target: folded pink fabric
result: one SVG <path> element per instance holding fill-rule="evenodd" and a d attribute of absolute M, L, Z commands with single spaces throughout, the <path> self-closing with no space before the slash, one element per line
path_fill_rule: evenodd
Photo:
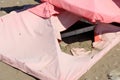
<path fill-rule="evenodd" d="M 78 16 L 71 13 L 67 11 L 65 11 L 62 9 L 56 7 L 52 5 L 48 2 L 45 2 L 41 4 L 36 6 L 37 7 L 34 7 L 27 10 L 29 11 L 36 15 L 45 19 L 46 17 L 46 19 L 50 18 L 51 20 L 52 26 L 53 24 L 54 30 L 57 32 L 55 33 L 58 40 L 59 38 L 61 41 L 61 37 L 60 32 L 66 30 L 68 28 L 80 19 L 80 17 L 78 17 Z"/>
<path fill-rule="evenodd" d="M 67 13 L 64 13 L 60 15 L 61 16 L 55 18 L 53 17 L 46 19 L 40 17 L 33 13 L 28 10 L 24 11 L 19 13 L 13 12 L 2 17 L 0 17 L 0 61 L 2 61 L 25 72 L 38 78 L 42 80 L 77 80 L 86 72 L 99 60 L 113 47 L 120 42 L 120 33 L 119 31 L 115 33 L 115 38 L 113 34 L 112 39 L 108 37 L 107 40 L 110 39 L 110 44 L 107 44 L 101 51 L 94 54 L 94 53 L 89 54 L 91 55 L 80 56 L 82 55 L 74 56 L 70 55 L 63 52 L 62 52 L 56 39 L 56 32 L 53 26 L 55 21 L 53 20 L 55 19 L 59 21 L 57 24 L 61 26 L 59 19 L 62 21 Z M 73 21 L 77 20 L 77 18 L 75 18 L 75 19 L 71 17 L 72 15 L 69 16 L 69 17 L 64 20 L 66 20 L 64 24 L 69 24 L 69 21 L 71 21 L 66 19 L 74 19 Z M 107 25 L 106 23 L 105 27 L 107 27 L 111 28 L 116 31 L 118 28 L 114 28 L 114 26 L 112 25 Z M 101 26 L 103 25 L 98 25 L 99 30 L 98 33 L 101 33 L 102 31 Z M 78 49 L 77 54 L 79 54 L 82 52 L 79 50 Z M 94 45 L 97 46 L 98 43 Z M 105 37 L 107 34 L 103 36 Z M 106 40 L 106 38 L 103 39 Z"/>
<path fill-rule="evenodd" d="M 96 27 L 95 32 L 104 37 L 101 38 L 104 40 L 104 44 L 102 45 L 101 46 L 101 42 L 94 43 L 94 47 L 98 48 L 102 46 L 104 46 L 101 51 L 94 52 L 94 49 L 90 54 L 82 56 L 78 54 L 81 54 L 81 50 L 77 50 L 76 53 L 77 51 L 78 56 L 73 56 L 62 52 L 56 39 L 57 36 L 57 38 L 60 36 L 58 32 L 64 30 L 74 23 L 78 20 L 79 20 L 79 17 L 73 14 L 60 9 L 50 4 L 51 2 L 52 4 L 52 0 L 48 0 L 50 1 L 50 3 L 46 2 L 42 4 L 28 10 L 20 12 L 19 13 L 13 12 L 2 17 L 0 17 L 0 60 L 27 73 L 36 77 L 43 80 L 77 80 L 86 72 L 99 60 L 112 48 L 117 44 L 120 42 L 120 29 L 116 26 L 105 24 L 101 24 Z M 62 3 L 56 0 L 54 0 L 54 5 L 58 5 L 58 7 L 62 6 L 64 8 L 62 4 L 65 2 Z M 68 5 L 66 2 L 66 10 L 70 11 L 70 9 L 68 8 L 75 9 L 77 8 L 68 7 Z M 105 28 L 102 28 L 102 26 L 110 28 L 107 32 L 109 31 L 109 33 L 105 33 Z M 86 1 L 87 0 L 85 0 L 78 1 L 78 3 L 82 1 Z M 93 16 L 90 17 L 89 13 L 88 16 L 89 16 L 91 20 Z M 73 13 L 77 14 L 76 10 L 75 13 L 73 10 Z M 103 18 L 103 21 L 107 22 L 106 18 L 105 21 Z M 56 16 L 54 16 L 56 14 L 60 14 Z M 113 33 L 112 31 L 117 31 Z M 110 18 L 108 19 L 107 17 L 108 21 Z M 62 12 L 61 14 L 59 13 Z M 86 15 L 88 14 L 83 14 Z"/>
<path fill-rule="evenodd" d="M 92 22 L 96 22 L 98 21 L 107 23 L 114 22 L 119 22 L 120 24 L 120 7 L 119 9 L 120 5 L 120 0 L 43 0 L 41 1 L 49 2 L 49 3 L 54 5 L 55 6 L 59 8 L 61 8 L 68 11 L 73 13 L 77 15 L 85 18 Z"/>
<path fill-rule="evenodd" d="M 45 3 L 42 3 L 35 7 L 29 9 L 29 11 L 41 17 L 46 18 L 50 18 L 51 16 L 59 14 L 65 10 L 63 10 L 58 8 L 54 6 L 48 2 L 43 2 Z"/>

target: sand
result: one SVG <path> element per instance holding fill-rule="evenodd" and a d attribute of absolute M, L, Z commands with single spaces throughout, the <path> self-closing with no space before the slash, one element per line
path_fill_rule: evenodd
<path fill-rule="evenodd" d="M 116 69 L 119 68 L 120 64 L 120 44 L 119 44 L 116 46 L 111 50 L 99 61 L 85 74 L 78 80 L 109 80 L 108 77 L 108 75 L 111 71 Z M 19 70 L 12 67 L 2 62 L 0 62 L 0 80 L 38 80 L 32 76 L 29 75 L 24 73 Z M 80 40 L 81 36 L 82 35 L 75 35 L 77 36 L 73 36 L 68 38 L 62 39 L 68 44 L 67 48 L 68 52 L 67 50 L 68 53 L 71 47 L 83 47 L 90 46 L 92 41 L 91 38 L 90 38 L 86 40 L 85 41 L 82 36 L 83 41 Z M 20 6 L 31 4 L 37 4 L 37 2 L 33 0 L 0 0 L 0 8 L 3 8 L 8 10 L 12 8 L 9 7 Z M 4 11 L 0 11 L 0 16 L 7 14 L 8 13 Z M 63 51 L 66 51 L 65 47 L 64 49 L 63 47 Z M 92 48 L 86 48 L 89 50 Z M 69 41 L 70 40 L 72 41 Z M 81 45 L 83 46 L 80 46 Z"/>

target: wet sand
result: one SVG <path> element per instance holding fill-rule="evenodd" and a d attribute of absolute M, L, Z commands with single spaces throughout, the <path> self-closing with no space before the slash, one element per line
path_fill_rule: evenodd
<path fill-rule="evenodd" d="M 108 80 L 108 76 L 107 75 L 113 70 L 117 68 L 119 68 L 120 64 L 120 44 L 119 44 L 116 46 L 111 50 L 106 54 L 108 55 L 106 55 L 92 67 L 87 73 L 82 76 L 79 80 Z M 0 62 L 0 80 L 36 80 L 35 78 L 29 75 L 22 72 L 21 71 L 14 68 L 2 62 Z M 5 8 L 17 6 L 21 6 L 31 4 L 36 4 L 38 3 L 33 0 L 0 0 L 0 8 L 3 7 Z M 74 41 L 74 43 L 68 45 L 71 47 L 71 46 L 74 47 L 78 47 L 80 43 L 78 42 L 80 41 L 77 41 L 80 37 L 80 35 L 78 39 L 78 37 L 77 35 L 75 39 L 75 35 L 73 38 L 70 37 L 70 39 L 71 39 L 75 40 L 76 38 L 76 42 Z M 85 44 L 81 44 L 85 47 L 86 44 L 89 45 L 91 44 L 91 41 L 89 40 L 85 41 L 87 42 L 82 42 Z M 0 11 L 0 16 L 7 14 L 5 11 Z M 68 39 L 64 39 L 64 41 L 68 41 L 69 37 Z M 69 51 L 69 46 L 68 49 Z"/>

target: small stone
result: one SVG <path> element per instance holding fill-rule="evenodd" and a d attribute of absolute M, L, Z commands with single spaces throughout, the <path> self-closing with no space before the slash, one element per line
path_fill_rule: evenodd
<path fill-rule="evenodd" d="M 0 3 L 4 3 L 4 1 L 2 1 L 4 0 L 0 1 Z"/>
<path fill-rule="evenodd" d="M 16 2 L 17 5 L 21 4 L 19 3 L 21 2 Z"/>
<path fill-rule="evenodd" d="M 108 79 L 111 80 L 120 80 L 120 69 L 118 68 L 119 69 L 112 70 L 108 75 Z"/>
<path fill-rule="evenodd" d="M 115 50 L 120 51 L 120 49 L 118 48 Z"/>
<path fill-rule="evenodd" d="M 99 79 L 96 75 L 95 79 L 98 80 Z"/>

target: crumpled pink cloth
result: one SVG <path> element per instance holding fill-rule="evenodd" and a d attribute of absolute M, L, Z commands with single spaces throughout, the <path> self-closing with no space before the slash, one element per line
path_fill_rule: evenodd
<path fill-rule="evenodd" d="M 66 30 L 68 28 L 80 19 L 80 17 L 69 12 L 62 9 L 58 8 L 54 6 L 48 2 L 43 2 L 45 3 L 40 4 L 35 7 L 28 9 L 28 11 L 29 11 L 36 15 L 45 19 L 51 18 L 49 19 L 51 19 L 51 23 L 53 26 L 55 31 L 56 37 L 56 38 L 61 40 L 61 37 L 60 32 Z"/>
<path fill-rule="evenodd" d="M 120 23 L 120 0 L 41 0 L 44 2 L 48 2 L 53 5 L 59 8 L 61 8 L 72 13 L 77 15 L 81 17 L 83 17 L 87 19 L 91 22 L 99 22 L 97 21 L 108 23 L 112 22 L 116 22 Z"/>
<path fill-rule="evenodd" d="M 34 14 L 28 10 L 20 12 L 19 13 L 13 12 L 2 17 L 0 17 L 0 61 L 2 61 L 10 65 L 38 78 L 44 80 L 77 80 L 86 72 L 99 60 L 113 47 L 120 42 L 120 36 L 119 32 L 116 33 L 116 37 L 103 49 L 98 53 L 98 52 L 94 54 L 82 56 L 73 56 L 62 52 L 56 39 L 55 30 L 51 22 L 51 18 L 47 19 L 42 18 Z M 77 52 L 78 54 L 81 53 L 79 49 Z M 109 26 L 110 25 L 105 25 L 105 27 Z M 100 30 L 100 26 L 102 25 L 98 25 Z M 113 28 L 114 30 L 114 25 Z"/>
<path fill-rule="evenodd" d="M 63 9 L 58 8 L 54 6 L 48 2 L 43 2 L 45 3 L 42 3 L 38 5 L 35 7 L 29 9 L 29 11 L 41 17 L 45 18 L 49 18 L 54 15 L 57 15 L 64 11 Z"/>

